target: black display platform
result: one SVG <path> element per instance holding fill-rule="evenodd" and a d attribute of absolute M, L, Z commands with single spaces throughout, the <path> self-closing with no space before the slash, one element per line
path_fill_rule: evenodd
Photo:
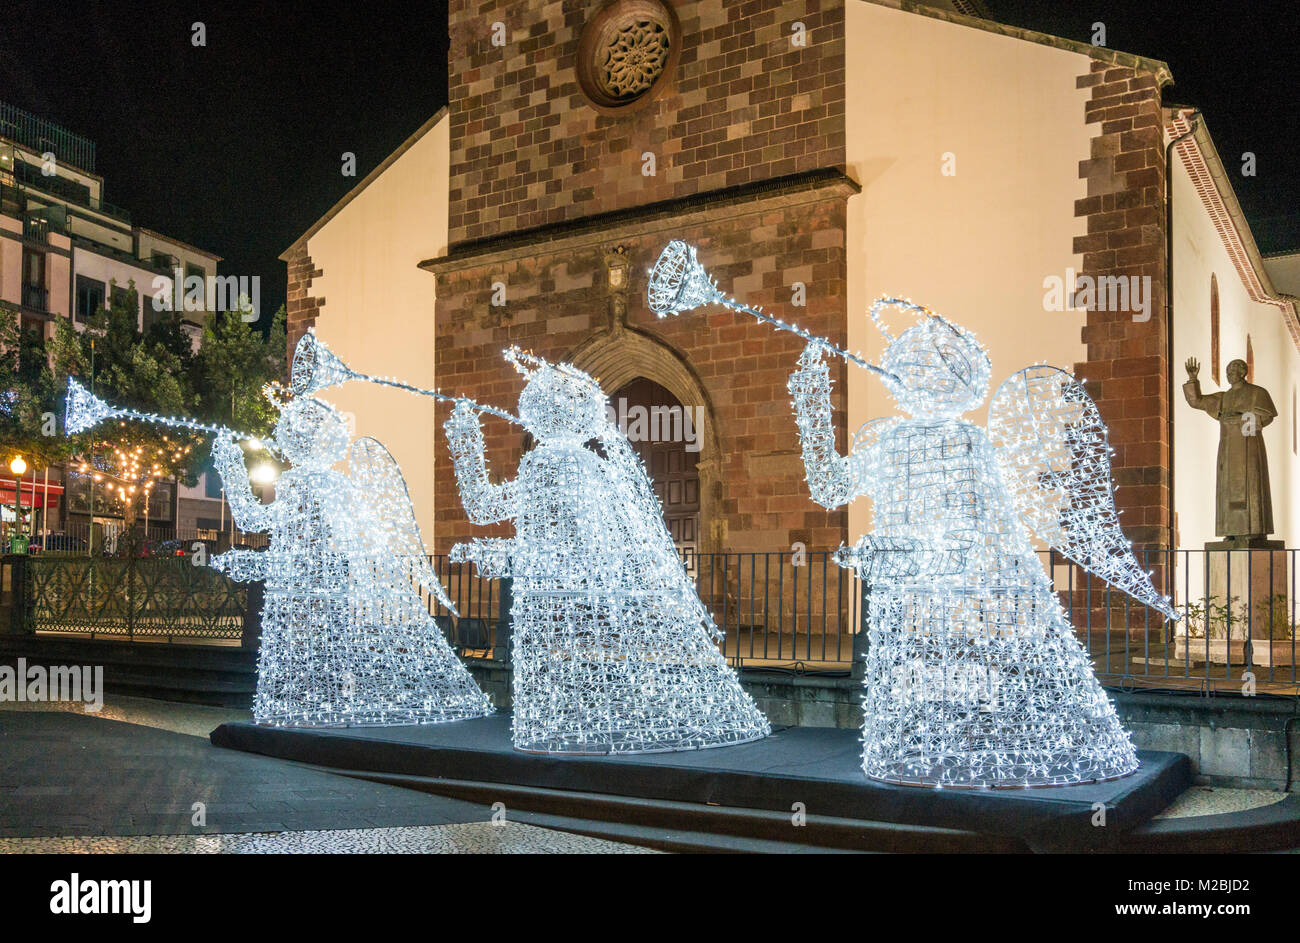
<path fill-rule="evenodd" d="M 860 767 L 860 740 L 857 730 L 787 727 L 760 741 L 705 750 L 625 756 L 558 756 L 521 753 L 511 747 L 509 714 L 498 715 L 448 724 L 379 728 L 313 729 L 261 727 L 250 723 L 224 724 L 210 734 L 213 745 L 341 770 L 451 779 L 786 812 L 798 801 L 810 815 L 965 831 L 1021 839 L 1032 846 L 1066 848 L 1103 845 L 1146 822 L 1191 785 L 1190 760 L 1183 754 L 1139 751 L 1140 769 L 1128 778 L 1094 784 L 1026 789 L 938 789 L 889 785 L 867 780 Z M 1105 805 L 1105 828 L 1092 824 L 1100 803 Z"/>

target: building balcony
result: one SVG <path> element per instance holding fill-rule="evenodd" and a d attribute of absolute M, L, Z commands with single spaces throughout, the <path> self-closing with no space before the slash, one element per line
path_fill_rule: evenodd
<path fill-rule="evenodd" d="M 12 181 L 20 190 L 62 201 L 71 206 L 79 207 L 93 211 L 123 223 L 130 224 L 130 217 L 127 211 L 92 195 L 87 187 L 67 178 L 55 175 L 47 176 L 41 173 L 40 169 L 22 160 L 16 160 L 12 172 Z"/>
<path fill-rule="evenodd" d="M 53 152 L 61 162 L 91 173 L 95 172 L 95 143 L 84 136 L 76 134 L 50 121 L 4 102 L 0 102 L 0 135 L 40 153 Z"/>
<path fill-rule="evenodd" d="M 22 307 L 41 313 L 49 314 L 49 291 L 43 287 L 24 284 L 22 288 Z"/>
<path fill-rule="evenodd" d="M 45 245 L 49 245 L 49 234 L 51 230 L 59 231 L 58 226 L 53 226 L 49 220 L 33 216 L 23 216 L 23 236 L 25 240 Z"/>

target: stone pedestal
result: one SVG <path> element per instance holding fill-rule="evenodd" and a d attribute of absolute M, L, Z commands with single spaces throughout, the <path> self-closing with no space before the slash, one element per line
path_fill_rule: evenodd
<path fill-rule="evenodd" d="M 1230 636 L 1232 641 L 1257 640 L 1286 640 L 1291 613 L 1289 594 L 1289 556 L 1280 541 L 1258 541 L 1244 549 L 1228 540 L 1206 543 L 1210 581 L 1210 602 L 1219 607 L 1230 605 L 1232 613 Z"/>

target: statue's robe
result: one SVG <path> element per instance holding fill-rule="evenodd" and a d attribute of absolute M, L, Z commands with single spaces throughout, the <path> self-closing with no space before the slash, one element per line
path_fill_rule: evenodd
<path fill-rule="evenodd" d="M 1264 439 L 1261 432 L 1278 414 L 1267 390 L 1245 381 L 1238 387 L 1202 396 L 1199 380 L 1194 379 L 1184 384 L 1183 389 L 1188 405 L 1205 412 L 1220 423 L 1220 432 L 1217 463 L 1216 498 L 1216 536 L 1227 537 L 1270 534 L 1273 530 L 1271 495 Z M 1254 435 L 1244 433 L 1243 414 L 1248 412 L 1255 414 Z"/>

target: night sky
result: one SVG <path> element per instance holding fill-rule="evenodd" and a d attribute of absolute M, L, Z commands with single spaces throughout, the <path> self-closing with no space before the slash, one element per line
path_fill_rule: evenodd
<path fill-rule="evenodd" d="M 128 209 L 135 223 L 222 255 L 222 273 L 261 276 L 263 313 L 273 312 L 284 299 L 285 269 L 278 254 L 446 102 L 447 15 L 443 4 L 59 3 L 6 0 L 0 32 L 0 99 L 95 140 L 106 200 Z M 999 21 L 1088 42 L 1094 21 L 1105 22 L 1109 47 L 1167 61 L 1177 83 L 1167 97 L 1202 109 L 1264 254 L 1300 248 L 1299 88 L 1295 79 L 1298 13 L 1285 22 L 1264 7 L 1180 2 L 985 0 Z M 1243 177 L 1237 172 L 1244 150 L 1257 154 L 1258 177 Z M 191 45 L 191 23 L 206 23 L 207 48 Z M 356 178 L 339 173 L 345 150 L 356 154 Z"/>

